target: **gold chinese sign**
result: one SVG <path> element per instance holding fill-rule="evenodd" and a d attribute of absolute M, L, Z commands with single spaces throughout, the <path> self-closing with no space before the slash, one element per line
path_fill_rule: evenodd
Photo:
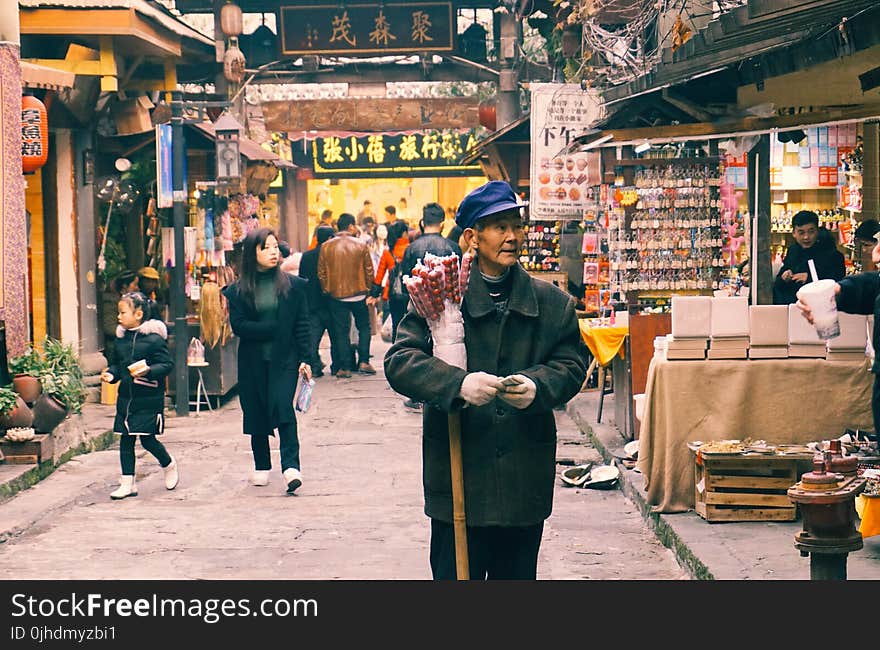
<path fill-rule="evenodd" d="M 459 165 L 458 161 L 478 143 L 473 132 L 430 131 L 419 133 L 390 135 L 378 134 L 359 137 L 352 136 L 348 137 L 330 136 L 314 139 L 311 150 L 313 169 L 316 177 L 323 178 L 396 176 L 403 174 L 410 176 L 433 176 L 482 175 L 480 165 Z"/>
<path fill-rule="evenodd" d="M 428 51 L 433 52 L 452 51 L 454 47 L 455 17 L 452 2 L 427 2 L 423 3 L 395 3 L 355 4 L 341 3 L 313 6 L 280 6 L 279 19 L 282 55 L 331 54 L 368 54 Z"/>
<path fill-rule="evenodd" d="M 269 130 L 283 132 L 342 130 L 355 131 L 382 131 L 458 129 L 475 128 L 479 126 L 478 99 L 474 97 L 452 98 L 380 98 L 360 99 L 356 98 L 263 102 L 262 107 L 266 125 Z"/>

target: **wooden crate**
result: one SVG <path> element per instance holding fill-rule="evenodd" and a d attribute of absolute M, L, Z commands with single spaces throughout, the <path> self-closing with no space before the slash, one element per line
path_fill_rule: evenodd
<path fill-rule="evenodd" d="M 53 439 L 51 434 L 36 434 L 32 440 L 25 442 L 17 442 L 9 441 L 4 437 L 0 439 L 0 449 L 4 457 L 4 462 L 8 464 L 34 464 L 52 460 L 54 451 Z"/>
<path fill-rule="evenodd" d="M 708 522 L 753 521 L 791 521 L 797 519 L 797 508 L 787 495 L 787 490 L 799 481 L 799 457 L 749 455 L 712 457 L 704 456 L 695 458 L 695 511 Z"/>

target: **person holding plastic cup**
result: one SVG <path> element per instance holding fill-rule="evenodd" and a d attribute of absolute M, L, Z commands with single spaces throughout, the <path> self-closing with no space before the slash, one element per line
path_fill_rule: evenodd
<path fill-rule="evenodd" d="M 837 310 L 850 314 L 874 315 L 875 324 L 871 343 L 875 351 L 880 345 L 880 329 L 877 325 L 880 320 L 880 274 L 876 270 L 849 276 L 837 282 L 833 288 Z M 871 370 L 875 376 L 872 397 L 872 409 L 876 436 L 880 429 L 880 363 L 875 354 Z M 816 313 L 809 303 L 799 298 L 795 305 L 802 311 L 802 315 L 812 324 L 817 325 Z M 880 231 L 875 236 L 876 243 L 871 253 L 873 264 L 880 264 Z"/>
<path fill-rule="evenodd" d="M 794 215 L 792 222 L 792 234 L 795 241 L 787 251 L 782 265 L 773 284 L 773 304 L 790 304 L 796 302 L 798 290 L 810 281 L 808 263 L 813 260 L 820 279 L 842 280 L 845 275 L 845 258 L 837 249 L 833 236 L 827 229 L 819 227 L 818 215 L 813 211 L 803 210 Z"/>

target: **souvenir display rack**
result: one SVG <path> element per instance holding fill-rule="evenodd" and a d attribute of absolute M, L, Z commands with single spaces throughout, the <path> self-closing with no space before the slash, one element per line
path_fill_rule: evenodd
<path fill-rule="evenodd" d="M 666 294 L 683 291 L 701 292 L 719 289 L 728 264 L 723 254 L 726 234 L 737 230 L 722 221 L 724 203 L 721 194 L 723 171 L 720 158 L 716 156 L 679 158 L 638 158 L 615 161 L 615 168 L 631 167 L 627 174 L 616 172 L 617 180 L 608 193 L 609 241 L 611 288 L 629 294 L 647 292 Z M 632 184 L 623 185 L 627 175 Z"/>
<path fill-rule="evenodd" d="M 560 271 L 560 237 L 563 225 L 561 221 L 536 221 L 525 225 L 525 236 L 520 254 L 520 262 L 528 272 L 551 272 L 555 273 Z"/>

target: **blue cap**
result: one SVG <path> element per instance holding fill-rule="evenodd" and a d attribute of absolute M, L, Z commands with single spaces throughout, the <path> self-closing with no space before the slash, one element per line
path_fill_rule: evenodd
<path fill-rule="evenodd" d="M 462 230 L 473 227 L 477 220 L 487 216 L 511 209 L 518 209 L 523 206 L 517 202 L 517 198 L 510 184 L 504 181 L 491 181 L 469 193 L 460 204 L 456 213 L 455 222 Z"/>

